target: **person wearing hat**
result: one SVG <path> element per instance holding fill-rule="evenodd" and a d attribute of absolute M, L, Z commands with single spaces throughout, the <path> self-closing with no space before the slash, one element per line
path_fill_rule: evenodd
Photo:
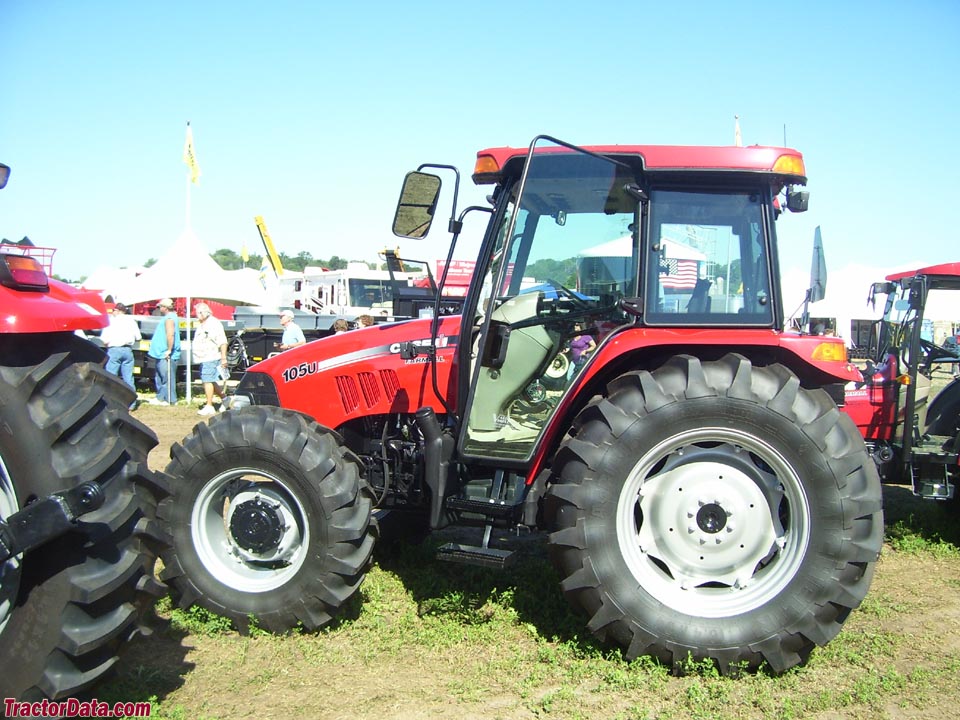
<path fill-rule="evenodd" d="M 280 322 L 283 329 L 283 334 L 278 349 L 282 351 L 293 348 L 306 343 L 305 337 L 300 327 L 294 321 L 294 313 L 288 309 L 282 311 L 280 315 Z"/>
<path fill-rule="evenodd" d="M 133 346 L 141 340 L 141 334 L 138 324 L 132 317 L 128 315 L 126 306 L 121 303 L 117 303 L 110 312 L 109 323 L 101 332 L 100 336 L 107 352 L 106 370 L 110 375 L 119 375 L 126 384 L 135 389 L 134 376 L 134 361 Z M 129 409 L 136 409 L 136 399 Z"/>
<path fill-rule="evenodd" d="M 193 362 L 200 365 L 200 378 L 203 383 L 206 401 L 197 414 L 203 416 L 208 416 L 217 413 L 212 400 L 215 395 L 222 401 L 224 396 L 221 384 L 225 385 L 226 378 L 230 375 L 227 371 L 227 339 L 221 321 L 214 316 L 208 304 L 200 302 L 193 307 L 199 323 L 193 337 L 191 351 Z"/>
<path fill-rule="evenodd" d="M 181 341 L 179 327 L 179 318 L 174 310 L 173 299 L 164 298 L 159 301 L 157 308 L 163 317 L 154 330 L 148 354 L 155 362 L 155 385 L 157 394 L 153 404 L 172 405 L 177 403 L 176 380 L 176 369 L 181 353 Z"/>

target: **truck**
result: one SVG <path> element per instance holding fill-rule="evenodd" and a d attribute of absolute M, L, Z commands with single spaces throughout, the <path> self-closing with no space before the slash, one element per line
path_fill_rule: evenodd
<path fill-rule="evenodd" d="M 393 224 L 396 236 L 424 238 L 438 212 L 443 174 L 455 174 L 449 230 L 451 259 L 466 220 L 487 220 L 462 313 L 383 324 L 311 342 L 247 368 L 226 411 L 199 426 L 172 449 L 167 471 L 174 492 L 157 509 L 161 525 L 171 539 L 162 575 L 180 606 L 200 605 L 247 629 L 252 618 L 265 630 L 318 629 L 340 613 L 364 580 L 375 544 L 439 531 L 437 559 L 501 569 L 516 559 L 501 530 L 541 532 L 569 603 L 585 615 L 587 629 L 630 659 L 650 655 L 680 673 L 690 660 L 712 663 L 724 674 L 765 666 L 777 674 L 799 664 L 834 636 L 868 591 L 884 535 L 879 474 L 853 421 L 839 409 L 845 384 L 862 380 L 840 338 L 785 331 L 775 224 L 809 206 L 803 155 L 790 147 L 576 146 L 543 134 L 524 147 L 494 147 L 478 152 L 472 180 L 490 189 L 489 204 L 458 209 L 459 172 L 452 165 L 426 163 L 405 177 Z M 572 360 L 561 379 L 555 371 L 559 355 Z"/>
<path fill-rule="evenodd" d="M 164 588 L 154 577 L 155 554 L 164 541 L 155 520 L 156 503 L 168 493 L 164 479 L 148 470 L 147 455 L 158 439 L 129 413 L 134 391 L 103 370 L 104 352 L 81 335 L 107 325 L 106 305 L 95 292 L 79 290 L 50 277 L 52 253 L 34 256 L 32 246 L 0 246 L 0 298 L 6 318 L 0 329 L 0 649 L 0 697 L 24 701 L 61 700 L 87 691 L 111 670 L 127 642 L 147 628 L 146 615 Z M 0 188 L 6 184 L 10 168 L 0 164 Z"/>
<path fill-rule="evenodd" d="M 883 318 L 876 323 L 871 356 L 864 371 L 864 382 L 847 387 L 845 395 L 845 411 L 853 418 L 878 466 L 882 481 L 908 484 L 917 496 L 937 500 L 952 500 L 955 496 L 960 474 L 960 356 L 955 343 L 938 344 L 926 337 L 924 312 L 932 292 L 960 291 L 960 262 L 949 262 L 894 273 L 871 286 L 867 302 L 874 305 L 880 297 L 884 302 Z M 935 393 L 931 382 L 934 368 L 948 368 L 954 377 Z"/>
<path fill-rule="evenodd" d="M 335 270 L 309 266 L 301 272 L 285 271 L 278 279 L 279 307 L 322 316 L 342 317 L 351 320 L 362 314 L 370 314 L 378 320 L 415 317 L 420 309 L 432 309 L 437 289 L 432 273 L 425 261 L 402 258 L 393 249 L 386 249 L 380 254 L 386 269 L 372 269 L 364 262 L 349 262 L 346 268 Z M 459 310 L 459 302 L 454 298 L 445 298 L 440 309 L 445 314 L 453 314 Z M 238 306 L 236 317 L 242 320 L 246 311 Z"/>

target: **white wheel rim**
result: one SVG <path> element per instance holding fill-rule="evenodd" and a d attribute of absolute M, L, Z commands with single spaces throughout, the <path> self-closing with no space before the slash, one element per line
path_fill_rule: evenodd
<path fill-rule="evenodd" d="M 216 580 L 238 591 L 256 593 L 272 591 L 289 582 L 299 571 L 305 561 L 310 540 L 310 531 L 304 507 L 286 484 L 275 475 L 251 468 L 237 468 L 214 477 L 201 490 L 194 504 L 191 519 L 191 538 L 201 563 Z M 268 547 L 253 550 L 235 528 L 236 513 L 249 510 L 255 521 L 246 525 L 268 525 L 273 531 Z M 265 518 L 267 522 L 255 522 Z"/>
<path fill-rule="evenodd" d="M 780 452 L 758 437 L 732 429 L 709 427 L 672 436 L 647 452 L 633 468 L 622 487 L 617 508 L 617 535 L 620 551 L 632 575 L 645 591 L 670 608 L 692 616 L 718 618 L 740 615 L 763 606 L 782 593 L 800 568 L 809 543 L 811 517 L 807 497 L 798 474 Z"/>

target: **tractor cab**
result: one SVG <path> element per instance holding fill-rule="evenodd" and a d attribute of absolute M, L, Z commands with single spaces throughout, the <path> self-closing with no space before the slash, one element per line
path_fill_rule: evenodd
<path fill-rule="evenodd" d="M 461 359 L 460 391 L 463 432 L 458 435 L 458 454 L 465 459 L 529 463 L 546 440 L 557 413 L 569 412 L 574 403 L 565 401 L 603 373 L 603 357 L 613 359 L 619 354 L 611 345 L 625 330 L 645 328 L 644 336 L 651 342 L 690 342 L 685 338 L 720 338 L 730 328 L 768 333 L 784 324 L 774 253 L 774 221 L 779 211 L 778 192 L 789 189 L 783 204 L 796 210 L 806 209 L 806 198 L 793 189 L 806 181 L 799 153 L 767 149 L 745 154 L 741 148 L 697 148 L 699 168 L 693 169 L 684 148 L 654 147 L 578 148 L 541 136 L 528 149 L 498 148 L 478 152 L 474 182 L 494 185 L 494 207 L 464 310 L 460 347 L 470 347 L 469 363 Z M 408 174 L 394 223 L 394 233 L 404 237 L 422 237 L 429 229 L 442 183 L 436 175 L 420 172 Z"/>

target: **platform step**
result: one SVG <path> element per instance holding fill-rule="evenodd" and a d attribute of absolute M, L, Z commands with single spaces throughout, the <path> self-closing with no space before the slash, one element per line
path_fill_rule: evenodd
<path fill-rule="evenodd" d="M 954 498 L 955 487 L 952 483 L 946 482 L 941 483 L 930 481 L 924 481 L 920 483 L 918 494 L 925 499 L 946 500 L 950 500 Z"/>
<path fill-rule="evenodd" d="M 482 498 L 466 498 L 458 496 L 446 498 L 446 509 L 477 514 L 487 517 L 508 519 L 512 517 L 517 509 L 514 505 Z"/>
<path fill-rule="evenodd" d="M 501 569 L 513 563 L 513 551 L 458 544 L 459 543 L 448 543 L 437 549 L 437 556 L 439 560 Z"/>

